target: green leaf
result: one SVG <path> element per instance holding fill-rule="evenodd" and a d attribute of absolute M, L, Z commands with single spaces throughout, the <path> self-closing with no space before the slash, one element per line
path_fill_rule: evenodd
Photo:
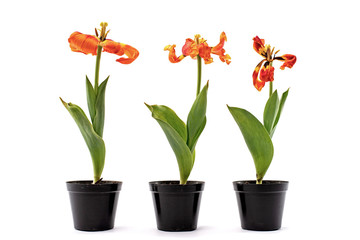
<path fill-rule="evenodd" d="M 257 179 L 258 182 L 261 182 L 272 160 L 274 151 L 273 145 L 270 137 L 267 131 L 259 120 L 249 112 L 244 109 L 232 107 L 227 106 L 229 110 L 239 127 L 241 131 L 248 148 L 253 158 L 255 164 Z"/>
<path fill-rule="evenodd" d="M 185 184 L 191 172 L 193 164 L 193 156 L 190 151 L 186 143 L 186 127 L 184 123 L 176 114 L 173 110 L 165 106 L 161 105 L 149 105 L 145 104 L 149 109 L 152 113 L 152 117 L 157 121 L 163 130 L 174 152 L 177 159 L 178 164 L 180 173 L 180 184 Z"/>
<path fill-rule="evenodd" d="M 86 84 L 87 102 L 88 108 L 91 120 L 91 122 L 93 122 L 95 117 L 96 112 L 95 108 L 95 104 L 96 98 L 95 92 L 93 87 L 87 76 L 86 77 Z"/>
<path fill-rule="evenodd" d="M 94 182 L 97 182 L 101 177 L 102 172 L 104 167 L 105 159 L 105 144 L 103 140 L 94 130 L 90 122 L 83 111 L 80 107 L 74 104 L 64 102 L 60 97 L 60 99 L 65 107 L 71 115 L 77 124 L 90 152 L 92 158 L 94 174 Z"/>
<path fill-rule="evenodd" d="M 104 123 L 105 115 L 105 92 L 107 84 L 109 77 L 107 77 L 100 85 L 98 89 L 98 93 L 97 93 L 95 105 L 95 111 L 96 113 L 93 122 L 93 126 L 96 133 L 101 137 L 103 136 Z"/>
<path fill-rule="evenodd" d="M 275 91 L 270 97 L 267 102 L 265 107 L 263 116 L 264 126 L 267 131 L 270 134 L 272 132 L 279 107 L 279 100 L 277 90 L 275 90 Z"/>
<path fill-rule="evenodd" d="M 285 103 L 288 95 L 289 89 L 283 93 L 281 98 L 280 101 L 279 107 L 276 117 L 274 124 L 274 125 L 271 132 L 270 131 L 270 136 L 272 137 L 274 133 L 279 120 Z"/>
<path fill-rule="evenodd" d="M 186 127 L 187 125 L 187 145 L 192 153 L 195 149 L 196 144 L 201 134 L 205 127 L 206 123 L 206 113 L 207 101 L 208 83 L 207 83 L 199 94 L 194 102 L 192 107 L 188 115 L 187 122 Z"/>

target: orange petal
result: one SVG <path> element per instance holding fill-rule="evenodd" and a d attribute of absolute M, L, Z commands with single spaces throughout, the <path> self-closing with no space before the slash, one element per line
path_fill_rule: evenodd
<path fill-rule="evenodd" d="M 253 78 L 253 84 L 258 91 L 262 91 L 260 90 L 265 86 L 265 82 L 264 82 L 259 79 L 258 78 L 259 73 L 261 66 L 265 60 L 265 59 L 261 61 L 256 67 L 254 71 L 252 76 Z"/>
<path fill-rule="evenodd" d="M 199 56 L 203 59 L 205 64 L 209 64 L 213 62 L 213 58 L 211 56 L 211 46 L 210 48 L 206 42 L 204 42 L 198 45 L 199 52 Z"/>
<path fill-rule="evenodd" d="M 270 82 L 268 81 L 272 82 L 274 79 L 274 67 L 270 66 L 270 65 L 267 61 L 261 69 L 260 74 L 260 80 L 264 82 Z"/>
<path fill-rule="evenodd" d="M 282 70 L 286 69 L 285 68 L 285 67 L 292 68 L 294 64 L 295 64 L 297 59 L 295 55 L 287 54 L 284 55 L 280 57 L 276 57 L 275 59 L 282 61 L 284 61 L 283 65 L 279 68 Z"/>
<path fill-rule="evenodd" d="M 265 56 L 266 51 L 265 50 L 265 43 L 264 39 L 261 39 L 257 36 L 253 38 L 254 44 L 253 42 L 253 47 L 255 51 L 259 54 L 263 56 Z"/>
<path fill-rule="evenodd" d="M 172 63 L 177 63 L 181 61 L 181 60 L 185 58 L 185 56 L 184 55 L 180 55 L 179 57 L 176 56 L 175 49 L 176 45 L 167 45 L 164 49 L 165 51 L 169 51 L 169 61 Z"/>
<path fill-rule="evenodd" d="M 104 52 L 106 52 L 118 55 L 119 56 L 121 56 L 125 54 L 127 57 L 128 58 L 122 57 L 120 58 L 115 61 L 122 63 L 123 64 L 129 64 L 133 62 L 139 55 L 139 54 L 138 50 L 129 45 L 117 42 L 115 42 L 109 39 L 106 39 L 102 44 Z"/>
<path fill-rule="evenodd" d="M 225 41 L 227 41 L 227 38 L 225 33 L 223 31 L 220 36 L 220 42 L 216 46 L 211 49 L 211 53 L 218 55 L 221 61 L 226 63 L 229 64 L 231 63 L 231 58 L 227 53 L 225 56 L 225 49 L 223 49 Z"/>
<path fill-rule="evenodd" d="M 223 55 L 223 51 L 224 52 L 226 51 L 223 49 L 225 41 L 227 41 L 227 38 L 225 33 L 223 31 L 220 36 L 220 41 L 217 45 L 212 48 L 212 53 L 218 55 Z"/>
<path fill-rule="evenodd" d="M 182 49 L 182 52 L 184 56 L 191 56 L 192 58 L 196 58 L 196 57 L 199 53 L 198 47 L 197 46 L 194 40 L 187 38 L 185 43 Z"/>
<path fill-rule="evenodd" d="M 83 34 L 79 32 L 76 32 L 72 33 L 68 40 L 71 50 L 75 52 L 80 52 L 85 54 L 89 54 L 96 55 L 97 53 L 97 47 L 100 41 L 97 37 L 90 35 Z"/>

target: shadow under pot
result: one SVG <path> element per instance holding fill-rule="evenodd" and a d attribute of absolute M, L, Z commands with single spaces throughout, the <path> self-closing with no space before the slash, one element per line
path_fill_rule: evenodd
<path fill-rule="evenodd" d="M 198 220 L 202 191 L 203 191 L 205 183 L 201 181 L 189 181 L 184 185 L 180 185 L 178 181 L 157 181 L 149 183 L 152 194 L 158 230 L 166 231 L 192 231 L 196 229 Z"/>
<path fill-rule="evenodd" d="M 233 184 L 237 199 L 241 223 L 241 227 L 246 230 L 267 231 L 277 230 L 281 228 L 282 218 L 286 192 L 288 188 L 288 181 L 263 181 L 262 184 L 256 184 L 256 181 L 235 181 Z"/>
<path fill-rule="evenodd" d="M 119 193 L 123 182 L 113 181 L 102 181 L 96 184 L 92 184 L 92 181 L 68 181 L 66 183 L 69 194 L 74 224 L 75 229 L 83 231 L 102 231 L 111 229 L 114 227 L 114 223 L 116 212 Z"/>

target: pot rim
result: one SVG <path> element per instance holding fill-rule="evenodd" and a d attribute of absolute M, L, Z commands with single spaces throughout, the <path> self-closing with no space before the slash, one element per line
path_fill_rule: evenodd
<path fill-rule="evenodd" d="M 98 184 L 92 184 L 92 180 L 76 180 L 74 181 L 68 181 L 66 182 L 67 190 L 70 192 L 82 192 L 89 193 L 110 192 L 118 192 L 120 191 L 122 186 L 122 182 L 120 181 L 116 181 L 104 180 L 102 181 Z"/>
<path fill-rule="evenodd" d="M 276 180 L 263 180 L 263 184 L 256 184 L 256 180 L 241 180 L 239 181 L 234 181 L 233 184 L 234 190 L 238 192 L 264 192 L 268 193 L 275 192 L 283 192 L 287 191 L 289 182 L 288 181 Z"/>
<path fill-rule="evenodd" d="M 205 183 L 204 181 L 187 181 L 187 183 L 183 185 L 180 185 L 180 182 L 176 180 L 165 180 L 163 181 L 153 181 L 149 182 L 150 190 L 150 191 L 155 192 L 163 192 L 172 193 L 189 192 L 187 193 L 194 192 L 199 192 L 203 191 Z"/>

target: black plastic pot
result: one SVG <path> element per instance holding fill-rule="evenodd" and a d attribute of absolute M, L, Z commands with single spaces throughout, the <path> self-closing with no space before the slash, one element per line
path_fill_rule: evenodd
<path fill-rule="evenodd" d="M 121 191 L 122 182 L 112 181 L 102 181 L 98 184 L 94 184 L 90 181 L 70 181 L 66 183 L 69 194 L 75 229 L 85 231 L 100 231 L 112 229 L 114 227 L 114 223 L 119 193 L 120 189 Z"/>
<path fill-rule="evenodd" d="M 288 181 L 265 181 L 261 184 L 258 184 L 254 181 L 235 181 L 233 184 L 237 199 L 239 210 L 241 223 L 241 227 L 246 230 L 267 231 L 277 230 L 281 228 L 282 218 L 286 192 L 288 188 Z"/>
<path fill-rule="evenodd" d="M 157 181 L 149 183 L 152 194 L 157 224 L 157 229 L 164 231 L 192 231 L 196 229 L 198 220 L 202 191 L 203 191 L 205 183 L 200 181 L 189 181 L 184 185 L 180 185 L 178 181 Z"/>

